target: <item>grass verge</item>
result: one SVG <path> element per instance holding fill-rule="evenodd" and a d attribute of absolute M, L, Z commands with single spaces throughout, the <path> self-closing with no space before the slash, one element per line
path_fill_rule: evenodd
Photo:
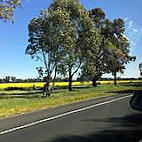
<path fill-rule="evenodd" d="M 10 92 L 0 92 L 0 116 L 1 118 L 10 116 L 21 113 L 33 111 L 41 109 L 49 108 L 58 106 L 79 101 L 93 98 L 107 96 L 125 93 L 131 93 L 138 90 L 142 90 L 142 84 L 140 83 L 136 83 L 138 84 L 120 84 L 116 87 L 110 84 L 111 85 L 106 85 L 96 87 L 98 88 L 86 87 L 82 87 L 73 88 L 75 89 L 71 92 L 67 92 L 69 91 L 67 89 L 55 90 L 52 94 L 51 98 L 43 99 L 41 97 L 41 93 L 36 93 L 30 94 L 29 92 L 24 94 L 23 94 L 20 92 L 16 94 L 16 91 Z"/>

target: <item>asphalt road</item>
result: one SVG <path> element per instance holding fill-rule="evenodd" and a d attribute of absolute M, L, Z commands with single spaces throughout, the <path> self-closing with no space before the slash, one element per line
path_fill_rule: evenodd
<path fill-rule="evenodd" d="M 0 120 L 0 142 L 138 142 L 142 137 L 142 113 L 131 110 L 128 104 L 130 97 L 123 97 L 123 99 L 122 95 L 114 97 L 108 97 L 100 99 L 82 102 L 83 103 L 77 103 L 52 109 L 44 110 L 28 114 L 21 115 L 13 117 L 6 119 Z"/>

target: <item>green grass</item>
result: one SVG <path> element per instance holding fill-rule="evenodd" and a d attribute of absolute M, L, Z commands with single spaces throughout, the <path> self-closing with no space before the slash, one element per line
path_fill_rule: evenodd
<path fill-rule="evenodd" d="M 83 100 L 100 97 L 112 95 L 115 95 L 119 93 L 123 93 L 132 92 L 138 90 L 142 90 L 142 84 L 138 83 L 139 84 L 120 84 L 116 87 L 111 84 L 109 85 L 98 86 L 97 88 L 87 87 L 78 88 L 74 88 L 72 92 L 68 92 L 68 91 L 69 90 L 65 89 L 56 90 L 52 93 L 51 98 L 43 99 L 41 97 L 42 93 L 36 92 L 38 93 L 33 92 L 35 94 L 28 94 L 32 92 L 29 91 L 28 92 L 24 91 L 24 93 L 21 91 L 0 91 L 0 117 L 6 117 L 11 116 L 17 114 L 21 114 L 21 113 L 33 111 L 42 109 L 54 107 Z"/>

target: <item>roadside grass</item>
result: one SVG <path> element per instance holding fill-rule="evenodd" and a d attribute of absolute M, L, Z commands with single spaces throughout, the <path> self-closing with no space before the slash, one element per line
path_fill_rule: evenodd
<path fill-rule="evenodd" d="M 90 87 L 92 86 L 86 86 L 88 87 L 82 86 L 74 87 L 72 92 L 68 92 L 68 90 L 66 89 L 55 90 L 52 94 L 50 98 L 44 99 L 41 98 L 42 93 L 40 92 L 36 92 L 36 91 L 31 94 L 31 93 L 29 90 L 28 92 L 24 91 L 25 94 L 22 93 L 22 91 L 17 91 L 19 90 L 13 91 L 0 91 L 0 116 L 1 118 L 10 116 L 27 112 L 29 112 L 42 109 L 54 107 L 71 103 L 84 100 L 89 99 L 100 97 L 113 95 L 127 93 L 131 93 L 138 90 L 142 90 L 142 83 L 122 83 L 124 84 L 119 84 L 117 87 L 112 85 L 113 84 L 106 84 L 100 85 L 96 88 Z"/>

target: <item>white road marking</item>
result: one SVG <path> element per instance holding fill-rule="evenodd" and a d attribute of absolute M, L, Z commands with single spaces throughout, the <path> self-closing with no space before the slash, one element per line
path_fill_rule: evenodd
<path fill-rule="evenodd" d="M 79 109 L 78 109 L 71 111 L 61 114 L 55 116 L 40 120 L 34 122 L 24 125 L 23 125 L 13 128 L 0 132 L 0 135 L 3 135 L 14 131 L 22 129 L 36 125 L 40 123 L 47 122 L 45 121 L 50 121 L 55 119 L 60 118 L 64 116 L 65 116 L 79 112 L 87 110 L 95 107 L 107 104 L 120 100 L 131 97 L 133 95 L 130 95 L 126 96 L 118 98 L 104 102 L 97 104 L 96 104 L 86 107 Z"/>

